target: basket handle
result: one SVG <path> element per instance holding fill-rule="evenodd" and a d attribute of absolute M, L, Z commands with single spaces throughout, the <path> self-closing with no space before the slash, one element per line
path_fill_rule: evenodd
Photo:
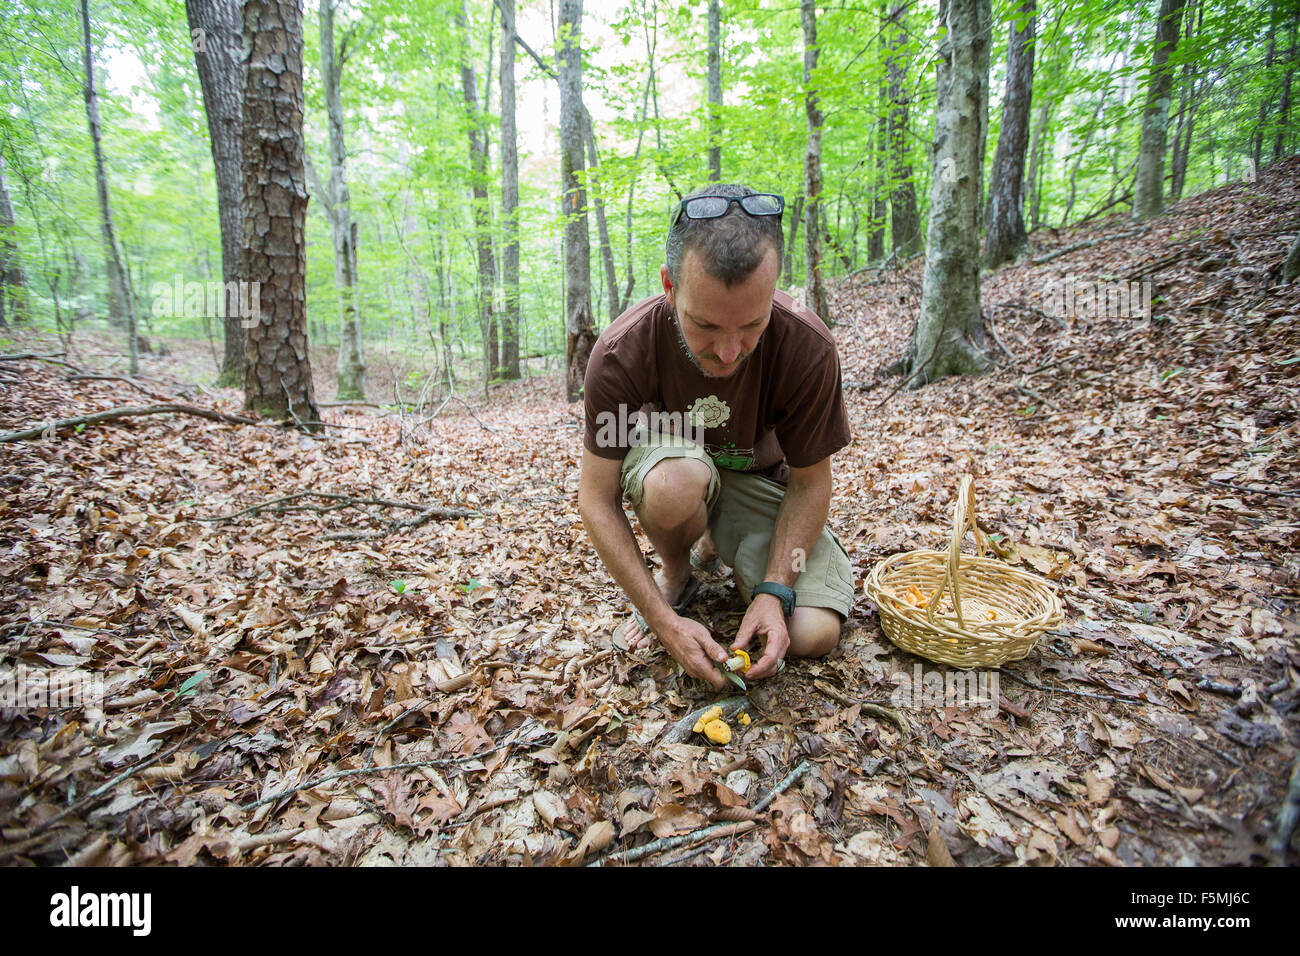
<path fill-rule="evenodd" d="M 960 580 L 959 576 L 962 538 L 967 530 L 973 531 L 977 557 L 990 553 L 991 549 L 986 537 L 979 528 L 975 515 L 973 477 L 968 474 L 961 478 L 953 514 L 953 528 L 943 582 L 925 605 L 926 616 L 931 625 L 935 625 L 935 612 L 944 593 L 951 589 L 953 604 L 959 627 L 965 627 L 960 596 Z"/>

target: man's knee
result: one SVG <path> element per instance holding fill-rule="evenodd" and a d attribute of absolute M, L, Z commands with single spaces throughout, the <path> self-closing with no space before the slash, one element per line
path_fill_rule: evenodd
<path fill-rule="evenodd" d="M 647 473 L 643 482 L 643 494 L 640 512 L 643 518 L 647 515 L 657 524 L 666 527 L 677 527 L 698 514 L 707 497 L 711 475 L 707 465 L 693 458 L 668 458 L 659 462 Z"/>
<path fill-rule="evenodd" d="M 789 655 L 801 657 L 821 657 L 831 652 L 837 644 L 840 637 L 842 623 L 839 614 L 834 610 L 818 607 L 797 607 L 788 622 L 788 632 L 790 639 Z"/>

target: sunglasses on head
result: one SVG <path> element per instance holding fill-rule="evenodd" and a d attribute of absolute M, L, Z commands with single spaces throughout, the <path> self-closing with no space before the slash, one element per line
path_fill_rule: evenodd
<path fill-rule="evenodd" d="M 757 193 L 738 197 L 718 196 L 701 196 L 687 199 L 682 202 L 673 221 L 675 226 L 682 217 L 698 220 L 720 218 L 726 215 L 733 203 L 738 204 L 744 212 L 752 216 L 780 216 L 784 208 L 784 199 L 781 195 Z"/>

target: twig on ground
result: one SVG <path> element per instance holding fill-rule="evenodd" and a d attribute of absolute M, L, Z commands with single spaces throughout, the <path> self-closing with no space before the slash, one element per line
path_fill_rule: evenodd
<path fill-rule="evenodd" d="M 117 408 L 71 418 L 52 421 L 34 428 L 9 432 L 0 434 L 0 443 L 28 440 L 38 438 L 45 434 L 80 425 L 89 425 L 131 417 L 170 413 L 191 415 L 222 423 L 248 425 L 259 425 L 263 423 L 251 419 L 184 404 L 169 403 L 151 406 Z"/>
<path fill-rule="evenodd" d="M 1068 254 L 1082 249 L 1094 247 L 1104 242 L 1138 236 L 1148 231 L 1152 227 L 1148 225 L 1131 231 L 1112 234 L 1092 240 L 1078 242 L 1047 254 L 1031 259 L 1033 265 L 1041 265 Z"/>
<path fill-rule="evenodd" d="M 721 706 L 723 717 L 728 719 L 732 717 L 742 709 L 750 705 L 748 697 L 743 695 L 733 697 L 701 707 L 691 712 L 672 726 L 662 738 L 660 743 L 681 743 L 689 740 L 699 716 L 713 706 Z"/>
<path fill-rule="evenodd" d="M 1057 686 L 1049 687 L 1029 680 L 1009 670 L 1004 667 L 1000 670 L 1002 674 L 1023 685 L 1047 693 L 1059 693 L 1079 697 L 1119 703 L 1130 703 L 1143 705 L 1166 706 L 1155 701 L 1149 701 L 1129 696 L 1098 694 L 1073 690 Z"/>
<path fill-rule="evenodd" d="M 371 766 L 335 772 L 293 787 L 279 793 L 240 805 L 241 810 L 250 810 L 265 803 L 274 802 L 303 790 L 312 789 L 339 778 L 386 772 L 390 770 L 415 769 L 422 767 L 452 765 L 480 760 L 484 757 L 513 745 L 517 734 L 496 746 L 484 751 L 460 758 L 443 758 L 394 764 L 385 767 Z M 541 739 L 525 742 L 525 746 L 536 746 L 542 743 Z"/>
<path fill-rule="evenodd" d="M 1209 484 L 1228 488 L 1252 494 L 1288 497 L 1300 497 L 1300 491 L 1292 491 L 1288 490 L 1250 487 L 1215 479 L 1208 479 Z"/>
<path fill-rule="evenodd" d="M 745 832 L 757 826 L 756 821 L 744 821 L 736 823 L 722 823 L 689 833 L 657 839 L 634 849 L 612 853 L 591 862 L 586 866 L 599 867 L 614 862 L 624 863 L 633 862 L 653 854 L 686 845 L 693 845 L 701 841 L 710 841 Z M 778 795 L 786 790 L 811 768 L 810 761 L 803 761 L 763 799 L 752 809 L 760 814 Z"/>
<path fill-rule="evenodd" d="M 29 841 L 48 830 L 56 823 L 70 815 L 84 809 L 97 798 L 144 769 L 174 754 L 189 740 L 188 736 L 168 749 L 140 761 L 100 786 L 73 804 L 54 816 L 33 827 L 22 841 L 0 848 L 0 858 L 6 858 L 17 854 L 28 848 Z"/>
<path fill-rule="evenodd" d="M 912 732 L 909 722 L 895 710 L 864 700 L 847 696 L 823 680 L 818 679 L 813 681 L 815 689 L 846 706 L 856 705 L 861 708 L 861 712 L 894 723 L 906 737 L 910 737 Z"/>

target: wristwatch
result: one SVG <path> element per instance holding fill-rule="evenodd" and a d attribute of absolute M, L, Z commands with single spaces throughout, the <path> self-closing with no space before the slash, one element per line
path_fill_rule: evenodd
<path fill-rule="evenodd" d="M 792 615 L 795 607 L 795 591 L 791 588 L 776 582 L 765 581 L 753 588 L 751 599 L 761 594 L 770 594 L 778 597 L 781 602 L 784 616 L 788 618 Z"/>

